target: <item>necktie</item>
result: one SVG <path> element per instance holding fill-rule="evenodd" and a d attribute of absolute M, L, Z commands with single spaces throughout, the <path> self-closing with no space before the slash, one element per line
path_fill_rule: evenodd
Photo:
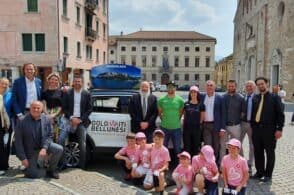
<path fill-rule="evenodd" d="M 260 122 L 260 120 L 263 104 L 264 100 L 264 96 L 265 95 L 261 94 L 261 98 L 258 109 L 256 115 L 255 121 L 258 122 Z"/>
<path fill-rule="evenodd" d="M 247 98 L 247 119 L 246 117 L 247 121 L 250 121 L 251 120 L 252 106 L 252 102 L 250 98 L 251 98 L 251 95 L 248 95 Z"/>
<path fill-rule="evenodd" d="M 147 117 L 146 116 L 147 106 L 146 102 L 146 98 L 144 96 L 143 98 L 143 106 L 142 104 L 143 118 Z"/>

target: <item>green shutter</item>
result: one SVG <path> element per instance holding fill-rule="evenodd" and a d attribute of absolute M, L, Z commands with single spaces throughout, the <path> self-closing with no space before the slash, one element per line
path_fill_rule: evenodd
<path fill-rule="evenodd" d="M 38 12 L 38 0 L 27 0 L 28 13 L 29 12 Z"/>
<path fill-rule="evenodd" d="M 45 34 L 35 34 L 35 45 L 36 51 L 45 51 Z"/>
<path fill-rule="evenodd" d="M 24 51 L 32 51 L 32 34 L 22 34 L 23 52 Z"/>

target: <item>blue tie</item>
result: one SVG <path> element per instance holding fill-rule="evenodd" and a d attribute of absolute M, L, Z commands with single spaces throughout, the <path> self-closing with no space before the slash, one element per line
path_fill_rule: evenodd
<path fill-rule="evenodd" d="M 247 98 L 247 121 L 250 121 L 251 120 L 252 106 L 252 102 L 251 95 L 248 95 Z"/>

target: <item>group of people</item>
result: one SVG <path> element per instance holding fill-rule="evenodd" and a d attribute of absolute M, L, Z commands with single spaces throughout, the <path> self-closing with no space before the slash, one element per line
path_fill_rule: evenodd
<path fill-rule="evenodd" d="M 63 147 L 67 138 L 70 133 L 76 133 L 80 149 L 80 167 L 84 169 L 86 161 L 86 129 L 90 122 L 88 118 L 92 110 L 90 93 L 83 89 L 83 78 L 79 75 L 74 75 L 72 87 L 61 87 L 62 81 L 58 73 L 52 73 L 48 75 L 47 80 L 48 89 L 43 89 L 42 81 L 36 77 L 37 70 L 35 65 L 31 63 L 27 63 L 23 65 L 23 76 L 15 80 L 10 91 L 9 88 L 9 80 L 6 78 L 0 78 L 0 115 L 1 119 L 0 140 L 0 170 L 2 175 L 9 167 L 8 163 L 10 150 L 9 146 L 12 133 L 14 131 L 15 135 L 14 145 L 17 156 L 21 162 L 22 168 L 26 177 L 33 178 L 39 178 L 46 175 L 50 177 L 59 179 L 57 168 L 64 168 L 64 156 Z"/>
<path fill-rule="evenodd" d="M 174 154 L 173 162 L 178 162 L 177 156 L 185 156 L 190 160 L 190 156 L 201 155 L 202 151 L 201 146 L 210 146 L 214 152 L 216 166 L 222 173 L 225 183 L 225 187 L 241 194 L 245 193 L 245 188 L 248 177 L 246 172 L 254 179 L 258 179 L 263 182 L 267 182 L 271 181 L 274 167 L 276 142 L 281 137 L 285 119 L 284 112 L 284 106 L 279 95 L 269 91 L 268 86 L 268 80 L 263 77 L 259 77 L 254 81 L 250 80 L 246 82 L 245 88 L 246 92 L 245 97 L 237 92 L 237 84 L 235 80 L 229 80 L 227 86 L 227 91 L 223 96 L 215 92 L 216 86 L 214 81 L 210 80 L 206 81 L 206 88 L 205 93 L 200 93 L 198 86 L 191 86 L 189 93 L 188 101 L 184 102 L 183 98 L 176 94 L 176 84 L 172 82 L 167 83 L 167 94 L 157 99 L 150 91 L 149 83 L 145 81 L 141 83 L 140 93 L 132 97 L 129 104 L 129 110 L 132 121 L 132 129 L 133 133 L 145 133 L 147 143 L 151 144 L 151 154 L 154 149 L 155 142 L 154 138 L 155 134 L 157 116 L 161 118 L 160 130 L 164 136 L 163 145 L 168 149 L 170 137 L 172 141 Z M 129 173 L 133 173 L 131 162 L 139 163 L 130 157 L 129 153 L 120 151 L 114 156 L 118 159 L 124 160 L 129 159 L 127 164 Z M 244 161 L 243 154 L 242 143 L 247 133 L 249 144 L 249 157 L 247 161 Z M 230 180 L 237 175 L 240 182 L 238 184 L 243 183 L 241 188 Z M 140 149 L 141 147 L 139 139 L 133 138 L 133 151 L 135 151 L 137 141 Z M 159 169 L 159 175 L 163 174 L 167 167 L 167 165 Z M 240 169 L 247 170 L 241 174 L 230 175 L 233 173 L 239 173 Z M 158 190 L 162 190 L 162 182 L 158 182 Z M 255 165 L 256 173 L 252 174 L 253 162 Z M 137 174 L 129 174 L 127 178 L 133 177 L 136 178 Z M 170 160 L 167 157 L 162 165 L 166 164 Z M 226 157 L 227 153 L 231 154 L 234 153 L 233 157 Z M 151 163 L 152 168 L 152 159 L 158 159 L 150 155 Z M 205 182 L 205 188 L 208 189 L 209 183 Z M 183 155 L 181 145 L 183 139 L 183 150 L 185 155 Z M 149 177 L 145 169 L 146 176 L 145 179 Z M 153 175 L 158 176 L 158 170 Z M 193 176 L 197 175 L 197 168 Z M 139 170 L 140 176 L 144 175 Z M 242 160 L 234 161 L 231 159 L 236 159 Z M 203 165 L 201 168 L 209 168 Z M 152 144 L 152 134 L 154 144 Z M 181 121 L 183 115 L 183 123 Z M 180 164 L 182 164 L 181 157 Z"/>

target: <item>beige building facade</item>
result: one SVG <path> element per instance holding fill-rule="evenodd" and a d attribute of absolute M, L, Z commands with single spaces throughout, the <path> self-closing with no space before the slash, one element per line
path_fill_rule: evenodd
<path fill-rule="evenodd" d="M 2 76 L 6 76 L 12 81 L 21 74 L 20 70 L 22 65 L 29 62 L 34 63 L 38 68 L 39 75 L 43 80 L 51 71 L 57 71 L 61 72 L 64 81 L 69 80 L 75 74 L 82 74 L 87 84 L 89 77 L 89 71 L 93 65 L 99 64 L 103 64 L 107 62 L 108 35 L 108 0 L 61 0 L 57 1 L 47 0 L 14 0 L 13 3 L 9 0 L 0 0 L 0 43 L 0 66 Z"/>
<path fill-rule="evenodd" d="M 290 99 L 294 91 L 294 11 L 294 0 L 238 0 L 238 5 L 234 20 L 235 27 L 234 32 L 234 75 L 237 81 L 242 84 L 240 87 L 244 87 L 245 82 L 250 79 L 254 80 L 258 76 L 264 76 L 270 79 L 270 86 L 278 84 L 282 84 L 287 92 L 287 98 Z"/>
<path fill-rule="evenodd" d="M 169 80 L 174 80 L 179 87 L 185 85 L 194 85 L 196 84 L 203 88 L 206 80 L 213 79 L 214 75 L 215 57 L 215 49 L 216 39 L 212 37 L 192 31 L 139 31 L 127 35 L 111 36 L 109 38 L 109 62 L 113 63 L 130 64 L 141 68 L 143 80 L 151 81 L 156 84 L 166 84 Z"/>
<path fill-rule="evenodd" d="M 234 79 L 233 70 L 234 66 L 233 59 L 233 54 L 230 55 L 222 59 L 218 62 L 216 63 L 215 70 L 215 80 L 217 87 L 222 89 L 225 90 L 226 90 L 227 81 L 231 80 L 229 79 Z"/>

